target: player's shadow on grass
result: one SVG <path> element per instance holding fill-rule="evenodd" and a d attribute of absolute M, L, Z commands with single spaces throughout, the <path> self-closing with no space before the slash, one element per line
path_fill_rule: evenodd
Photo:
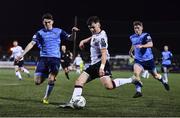
<path fill-rule="evenodd" d="M 42 101 L 39 100 L 37 100 L 33 99 L 35 100 L 31 99 L 26 98 L 28 99 L 20 99 L 8 97 L 0 97 L 0 99 L 5 100 L 15 101 L 22 102 L 29 102 L 40 103 Z"/>
<path fill-rule="evenodd" d="M 61 102 L 50 102 L 49 104 L 57 106 L 61 104 L 67 104 L 64 102 L 65 103 Z"/>
<path fill-rule="evenodd" d="M 116 96 L 112 96 L 102 95 L 95 95 L 89 94 L 85 94 L 83 95 L 93 97 L 101 98 L 105 98 L 116 99 L 120 99 Z"/>

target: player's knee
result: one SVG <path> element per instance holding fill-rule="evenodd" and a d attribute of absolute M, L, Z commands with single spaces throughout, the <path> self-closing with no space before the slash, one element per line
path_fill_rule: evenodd
<path fill-rule="evenodd" d="M 114 89 L 113 85 L 109 84 L 104 84 L 104 86 L 107 90 L 111 90 Z"/>
<path fill-rule="evenodd" d="M 19 68 L 15 68 L 16 73 L 18 70 L 19 72 Z"/>
<path fill-rule="evenodd" d="M 49 80 L 53 81 L 57 80 L 55 79 L 57 74 L 58 73 L 51 73 L 49 77 L 48 78 Z"/>
<path fill-rule="evenodd" d="M 35 85 L 40 85 L 42 83 L 39 81 L 35 81 Z"/>
<path fill-rule="evenodd" d="M 24 71 L 24 70 L 21 66 L 19 69 L 20 71 Z"/>
<path fill-rule="evenodd" d="M 106 86 L 104 87 L 108 90 L 110 90 L 114 89 L 113 86 Z"/>
<path fill-rule="evenodd" d="M 140 74 L 135 72 L 134 71 L 134 76 L 137 77 L 139 77 Z"/>
<path fill-rule="evenodd" d="M 160 79 L 161 77 L 161 75 L 159 74 L 155 74 L 153 75 L 155 79 Z"/>
<path fill-rule="evenodd" d="M 50 85 L 54 85 L 55 81 L 53 80 L 49 80 L 48 83 Z"/>
<path fill-rule="evenodd" d="M 40 85 L 42 83 L 42 79 L 39 77 L 37 77 L 33 80 L 35 81 L 35 85 Z"/>

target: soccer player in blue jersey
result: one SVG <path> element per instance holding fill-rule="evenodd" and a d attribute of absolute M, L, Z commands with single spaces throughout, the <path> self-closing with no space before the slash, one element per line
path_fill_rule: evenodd
<path fill-rule="evenodd" d="M 61 40 L 63 39 L 68 40 L 72 40 L 73 38 L 74 32 L 78 31 L 79 29 L 75 27 L 72 28 L 73 33 L 72 34 L 68 34 L 62 29 L 53 27 L 53 22 L 54 24 L 53 16 L 49 13 L 47 13 L 43 15 L 42 20 L 44 26 L 45 27 L 40 30 L 36 32 L 33 36 L 32 40 L 26 47 L 24 51 L 20 57 L 19 58 L 19 59 L 23 57 L 26 53 L 32 49 L 35 44 L 37 44 L 37 45 L 40 50 L 40 56 L 35 72 L 35 83 L 36 85 L 40 85 L 47 77 L 48 79 L 48 84 L 46 90 L 45 95 L 42 101 L 44 104 L 48 104 L 48 98 L 53 89 L 54 85 L 55 80 L 56 82 L 56 77 L 59 71 L 60 63 L 61 51 L 60 53 Z"/>
<path fill-rule="evenodd" d="M 143 23 L 139 21 L 135 21 L 133 22 L 134 30 L 135 34 L 131 35 L 130 38 L 132 45 L 130 51 L 130 53 L 131 55 L 133 50 L 134 52 L 134 58 L 135 60 L 133 68 L 134 72 L 134 75 L 136 79 L 137 80 L 141 83 L 140 76 L 144 69 L 149 71 L 155 79 L 159 80 L 164 86 L 166 90 L 169 90 L 169 86 L 168 84 L 161 75 L 157 72 L 154 61 L 154 57 L 152 51 L 153 44 L 152 39 L 149 33 L 147 33 L 143 32 Z M 142 95 L 141 89 L 142 85 L 143 84 L 136 84 L 136 92 L 134 96 L 133 96 L 134 98 L 141 97 Z"/>
<path fill-rule="evenodd" d="M 168 50 L 168 46 L 166 44 L 164 47 L 164 51 L 162 53 L 162 69 L 164 76 L 164 77 L 166 81 L 167 83 L 168 81 L 168 73 L 171 66 L 171 61 L 173 54 Z"/>

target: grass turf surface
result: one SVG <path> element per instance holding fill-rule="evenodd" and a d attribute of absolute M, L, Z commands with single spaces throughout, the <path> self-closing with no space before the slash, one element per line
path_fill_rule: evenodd
<path fill-rule="evenodd" d="M 14 70 L 10 69 L 0 69 L 0 117 L 12 117 L 10 116 L 17 117 L 73 117 L 108 117 L 139 116 L 147 116 L 151 117 L 156 116 L 161 117 L 180 116 L 180 74 L 175 74 L 171 73 L 169 76 L 170 90 L 168 93 L 161 84 L 161 83 L 151 78 L 147 79 L 142 79 L 144 84 L 143 91 L 143 97 L 139 98 L 132 98 L 135 92 L 135 87 L 131 84 L 125 85 L 110 91 L 105 89 L 101 84 L 99 80 L 97 79 L 89 83 L 84 87 L 83 91 L 83 95 L 86 99 L 87 103 L 85 108 L 80 110 L 70 109 L 57 108 L 59 104 L 67 102 L 70 98 L 72 94 L 74 86 L 74 81 L 78 76 L 75 72 L 71 72 L 70 75 L 71 80 L 66 79 L 64 74 L 61 70 L 55 83 L 55 87 L 49 99 L 50 105 L 45 105 L 41 103 L 41 100 L 44 95 L 47 83 L 46 80 L 41 86 L 36 86 L 32 78 L 26 78 L 28 77 L 24 74 L 21 75 L 25 78 L 21 81 L 17 80 L 14 74 Z M 133 74 L 130 72 L 113 71 L 113 78 L 122 77 L 128 77 Z M 32 75 L 34 71 L 31 71 Z"/>

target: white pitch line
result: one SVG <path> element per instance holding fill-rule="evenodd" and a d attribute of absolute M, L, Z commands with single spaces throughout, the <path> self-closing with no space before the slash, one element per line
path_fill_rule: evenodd
<path fill-rule="evenodd" d="M 11 83 L 9 84 L 0 84 L 2 86 L 16 86 L 21 84 L 15 83 Z"/>

